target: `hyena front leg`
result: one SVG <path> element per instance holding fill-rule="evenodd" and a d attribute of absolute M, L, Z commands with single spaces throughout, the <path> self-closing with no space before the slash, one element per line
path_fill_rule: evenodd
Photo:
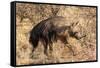
<path fill-rule="evenodd" d="M 65 46 L 68 47 L 71 52 L 74 57 L 75 55 L 75 53 L 72 47 L 68 42 L 69 41 L 66 41 Z M 66 45 L 66 43 L 67 43 L 67 44 Z"/>
<path fill-rule="evenodd" d="M 71 45 L 67 45 L 67 46 L 72 53 L 73 57 L 74 56 L 76 55 L 74 51 L 75 50 L 73 50 Z"/>

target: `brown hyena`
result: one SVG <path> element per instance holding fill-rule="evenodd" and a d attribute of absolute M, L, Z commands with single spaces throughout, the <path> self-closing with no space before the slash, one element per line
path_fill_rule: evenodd
<path fill-rule="evenodd" d="M 47 19 L 42 21 L 38 24 L 31 30 L 30 35 L 29 42 L 33 45 L 33 49 L 32 52 L 34 52 L 34 51 L 38 45 L 39 40 L 40 41 L 43 43 L 44 49 L 44 54 L 48 55 L 47 54 L 47 49 L 49 45 L 49 47 L 52 52 L 52 43 L 57 41 L 58 40 L 59 40 L 65 44 L 68 44 L 68 41 L 67 40 L 70 36 L 75 38 L 79 40 L 81 38 L 85 36 L 78 37 L 77 33 L 78 35 L 79 32 L 78 31 L 74 31 L 74 27 L 79 23 L 77 22 L 78 23 L 74 23 L 70 25 L 66 25 L 64 24 L 68 22 L 67 21 L 65 17 L 60 16 L 56 16 L 56 17 L 49 18 Z M 73 53 L 74 56 L 74 53 L 71 47 L 69 47 L 70 49 Z"/>

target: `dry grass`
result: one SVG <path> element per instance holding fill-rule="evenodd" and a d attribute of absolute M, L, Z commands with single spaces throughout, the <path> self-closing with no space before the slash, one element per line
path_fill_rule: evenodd
<path fill-rule="evenodd" d="M 66 6 L 44 5 L 38 4 L 40 5 L 34 4 L 26 4 L 18 3 L 16 6 L 16 28 L 17 32 L 16 37 L 17 38 L 16 43 L 16 60 L 17 65 L 37 64 L 55 63 L 69 62 L 84 61 L 89 61 L 96 60 L 96 8 L 92 7 L 84 7 Z M 45 56 L 43 52 L 44 49 L 40 41 L 39 44 L 35 52 L 33 57 L 31 58 L 30 59 L 31 54 L 32 46 L 29 42 L 29 33 L 32 28 L 33 27 L 41 21 L 55 15 L 66 17 L 67 21 L 68 20 L 65 24 L 67 23 L 70 24 L 70 22 L 75 22 L 79 21 L 79 25 L 75 28 L 78 28 L 82 34 L 86 34 L 87 36 L 84 38 L 80 40 L 75 40 L 77 39 L 73 38 L 70 37 L 68 41 L 70 44 L 76 55 L 74 56 L 73 57 L 72 53 L 69 48 L 64 46 L 64 44 L 59 41 L 58 42 L 53 44 L 53 52 L 48 55 L 50 56 Z M 68 45 L 65 46 L 68 46 L 69 44 Z"/>

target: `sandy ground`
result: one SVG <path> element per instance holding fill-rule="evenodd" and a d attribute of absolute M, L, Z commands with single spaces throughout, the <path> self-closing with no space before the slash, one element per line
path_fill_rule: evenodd
<path fill-rule="evenodd" d="M 92 61 L 96 60 L 96 8 L 94 7 L 89 7 L 67 6 L 44 5 L 38 4 L 40 5 L 34 4 L 24 4 L 18 3 L 20 4 L 16 4 L 16 37 L 16 61 L 17 65 L 37 64 L 57 63 L 69 62 L 86 61 Z M 79 21 L 79 23 L 77 27 L 75 27 L 81 30 L 79 31 L 83 34 L 87 34 L 85 35 L 87 36 L 80 40 L 76 40 L 75 38 L 70 37 L 68 41 L 70 43 L 65 46 L 62 42 L 59 41 L 59 40 L 55 43 L 53 43 L 53 51 L 51 54 L 49 50 L 48 49 L 49 56 L 44 55 L 43 50 L 44 50 L 43 46 L 40 41 L 39 44 L 37 48 L 34 53 L 34 54 L 31 53 L 32 47 L 32 46 L 29 42 L 29 38 L 30 34 L 29 33 L 32 28 L 33 27 L 41 21 L 50 17 L 54 15 L 66 17 L 67 21 L 68 19 L 67 23 L 70 24 L 70 22 L 75 22 Z M 68 45 L 72 46 L 73 51 L 74 49 L 75 56 L 73 56 L 71 50 L 66 46 L 70 46 Z M 33 56 L 31 59 L 30 56 L 33 55 Z M 66 24 L 65 22 L 64 24 Z"/>

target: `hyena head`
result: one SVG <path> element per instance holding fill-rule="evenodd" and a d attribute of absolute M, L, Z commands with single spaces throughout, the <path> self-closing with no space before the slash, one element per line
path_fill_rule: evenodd
<path fill-rule="evenodd" d="M 76 38 L 78 40 L 84 37 L 86 37 L 86 35 L 82 33 L 80 29 L 77 25 L 80 23 L 78 22 L 74 23 L 72 23 L 69 27 L 69 31 L 68 32 L 70 36 Z"/>
<path fill-rule="evenodd" d="M 79 22 L 75 22 L 77 23 L 72 23 L 71 25 L 67 26 L 63 26 L 58 29 L 57 34 L 58 37 L 62 42 L 67 43 L 67 39 L 70 37 L 76 38 L 78 40 L 86 36 L 87 35 L 81 35 L 79 28 L 77 26 Z"/>
<path fill-rule="evenodd" d="M 75 22 L 77 23 L 73 23 L 69 26 L 68 27 L 68 32 L 71 37 L 77 36 L 76 35 L 78 32 L 79 34 L 79 28 L 77 26 L 79 22 Z"/>
<path fill-rule="evenodd" d="M 57 31 L 57 35 L 62 36 L 66 36 L 67 35 L 74 36 L 77 32 L 78 34 L 78 28 L 77 30 L 76 26 L 78 23 L 79 22 L 75 23 L 72 23 L 72 24 L 68 26 L 64 26 L 58 27 L 59 28 L 55 31 Z"/>

